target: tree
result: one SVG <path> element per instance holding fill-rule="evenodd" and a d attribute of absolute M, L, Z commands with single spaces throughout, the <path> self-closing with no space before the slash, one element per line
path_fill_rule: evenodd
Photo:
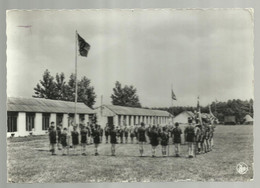
<path fill-rule="evenodd" d="M 121 83 L 117 81 L 115 84 L 115 88 L 113 88 L 113 92 L 114 92 L 111 96 L 112 100 L 112 104 L 115 105 L 125 106 L 132 107 L 141 107 L 141 104 L 140 104 L 138 95 L 136 94 L 137 90 L 132 85 L 130 86 L 125 85 L 122 89 L 122 87 Z"/>
<path fill-rule="evenodd" d="M 96 101 L 96 95 L 94 91 L 94 87 L 90 86 L 91 81 L 87 78 L 85 76 L 79 81 L 78 82 L 78 87 L 77 91 L 78 95 L 77 101 L 80 102 L 82 102 L 88 106 L 92 108 Z M 75 101 L 75 74 L 71 74 L 69 82 L 66 90 L 69 101 Z"/>
<path fill-rule="evenodd" d="M 57 100 L 68 100 L 67 98 L 66 91 L 67 87 L 66 86 L 65 77 L 64 73 L 58 74 L 57 72 L 56 77 L 56 91 L 55 91 L 57 96 L 56 97 Z"/>
<path fill-rule="evenodd" d="M 43 80 L 40 80 L 39 82 L 34 89 L 35 96 L 34 94 L 33 97 L 38 98 L 52 99 L 56 99 L 57 97 L 56 89 L 56 85 L 54 79 L 54 77 L 50 75 L 50 72 L 46 69 L 43 75 Z"/>
<path fill-rule="evenodd" d="M 35 91 L 35 95 L 33 95 L 33 97 L 49 99 L 68 101 L 70 101 L 74 102 L 75 100 L 75 75 L 71 74 L 68 82 L 66 84 L 64 73 L 56 74 L 55 81 L 53 76 L 51 76 L 49 71 L 47 70 L 46 70 L 43 75 L 43 80 L 40 80 L 40 84 L 39 82 L 34 89 Z M 78 102 L 82 102 L 88 106 L 92 108 L 92 107 L 95 103 L 96 96 L 94 91 L 94 87 L 90 86 L 91 81 L 87 78 L 85 76 L 79 81 L 78 82 L 78 96 L 77 100 Z"/>

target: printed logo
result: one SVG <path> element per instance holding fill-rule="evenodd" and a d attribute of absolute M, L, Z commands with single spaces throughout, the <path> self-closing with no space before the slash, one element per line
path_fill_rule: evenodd
<path fill-rule="evenodd" d="M 238 164 L 237 165 L 236 169 L 239 174 L 246 174 L 248 170 L 248 167 L 245 163 L 241 162 Z"/>

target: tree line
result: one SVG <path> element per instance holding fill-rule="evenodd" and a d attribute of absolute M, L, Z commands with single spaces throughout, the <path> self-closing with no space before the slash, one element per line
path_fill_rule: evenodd
<path fill-rule="evenodd" d="M 253 99 L 248 100 L 232 99 L 234 100 L 229 100 L 226 102 L 218 102 L 214 101 L 209 105 L 205 106 L 201 106 L 200 105 L 201 113 L 209 113 L 209 109 L 211 108 L 211 110 L 215 117 L 217 117 L 220 122 L 224 122 L 224 117 L 227 116 L 235 116 L 236 120 L 236 122 L 241 123 L 245 120 L 242 119 L 248 114 L 252 117 L 254 116 L 253 101 Z M 156 109 L 163 110 L 167 111 L 175 116 L 184 111 L 190 111 L 194 112 L 198 110 L 197 107 L 186 106 L 174 106 L 174 107 L 154 108 L 152 109 Z"/>
<path fill-rule="evenodd" d="M 45 70 L 42 78 L 39 82 L 34 89 L 34 93 L 33 97 L 67 101 L 75 101 L 75 74 L 71 74 L 68 81 L 66 81 L 64 73 L 56 73 L 55 77 L 51 75 L 49 70 Z M 219 121 L 223 122 L 225 116 L 235 116 L 237 122 L 243 122 L 243 119 L 248 113 L 252 118 L 254 114 L 253 103 L 253 99 L 247 100 L 234 99 L 223 102 L 219 102 L 215 101 L 210 104 L 211 110 L 214 115 L 219 119 Z M 130 85 L 123 85 L 118 81 L 116 81 L 115 86 L 111 95 L 112 103 L 114 105 L 126 106 L 131 107 L 142 107 L 137 94 L 137 90 L 134 86 Z M 83 102 L 88 106 L 92 108 L 96 101 L 96 96 L 93 85 L 91 87 L 91 81 L 84 75 L 78 82 L 78 102 Z M 167 111 L 175 116 L 182 112 L 186 110 L 193 112 L 197 110 L 197 107 L 187 106 L 175 106 L 173 107 L 169 107 L 149 108 L 152 109 L 157 109 Z M 202 113 L 209 113 L 209 105 L 207 106 L 201 106 L 200 108 Z"/>
<path fill-rule="evenodd" d="M 57 100 L 68 101 L 75 101 L 75 89 L 76 79 L 75 74 L 71 74 L 68 81 L 66 81 L 64 73 L 56 73 L 55 77 L 51 75 L 50 71 L 48 69 L 44 71 L 41 81 L 40 79 L 38 84 L 34 88 L 34 93 L 33 97 L 37 98 L 41 98 Z M 137 89 L 132 86 L 133 85 L 128 86 L 128 85 L 123 86 L 120 82 L 116 81 L 115 86 L 111 95 L 112 103 L 113 105 L 117 105 L 133 107 L 141 107 L 141 102 L 140 104 L 139 98 L 137 94 Z M 96 95 L 94 89 L 94 87 L 90 85 L 92 81 L 85 76 L 84 76 L 79 80 L 77 81 L 78 85 L 77 93 L 78 95 L 77 101 L 82 102 L 88 106 L 92 108 L 96 101 Z"/>

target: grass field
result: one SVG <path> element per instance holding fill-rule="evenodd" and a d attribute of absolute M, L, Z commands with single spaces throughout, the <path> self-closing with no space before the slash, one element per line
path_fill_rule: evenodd
<path fill-rule="evenodd" d="M 145 153 L 146 157 L 139 157 L 138 144 L 118 144 L 116 147 L 116 157 L 110 156 L 110 144 L 101 144 L 99 150 L 100 156 L 94 156 L 94 145 L 87 146 L 87 156 L 77 155 L 62 156 L 59 150 L 56 156 L 51 156 L 49 151 L 48 136 L 35 136 L 20 138 L 8 138 L 7 143 L 8 160 L 7 164 L 8 172 L 8 182 L 18 183 L 25 183 L 82 182 L 120 182 L 124 181 L 135 182 L 144 182 L 148 181 L 157 182 L 167 182 L 188 180 L 193 181 L 248 181 L 253 178 L 253 126 L 219 126 L 215 130 L 213 151 L 209 153 L 199 155 L 195 158 L 190 159 L 186 157 L 187 153 L 187 146 L 182 144 L 181 151 L 182 157 L 178 158 L 173 157 L 173 149 L 172 144 L 170 150 L 170 157 L 165 158 L 161 157 L 161 147 L 157 147 L 157 158 L 151 158 L 151 147 L 147 144 L 145 147 Z M 240 162 L 247 163 L 249 171 L 243 175 L 239 174 L 236 170 L 236 166 Z M 80 154 L 80 147 L 77 152 Z"/>

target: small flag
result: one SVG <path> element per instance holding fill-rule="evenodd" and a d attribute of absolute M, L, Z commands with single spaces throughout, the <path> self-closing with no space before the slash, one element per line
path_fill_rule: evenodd
<path fill-rule="evenodd" d="M 90 45 L 78 34 L 77 33 L 78 37 L 78 40 L 79 52 L 81 56 L 83 56 L 87 57 L 88 53 L 90 49 Z"/>
<path fill-rule="evenodd" d="M 173 91 L 172 89 L 172 98 L 173 100 L 177 100 L 176 96 Z"/>

